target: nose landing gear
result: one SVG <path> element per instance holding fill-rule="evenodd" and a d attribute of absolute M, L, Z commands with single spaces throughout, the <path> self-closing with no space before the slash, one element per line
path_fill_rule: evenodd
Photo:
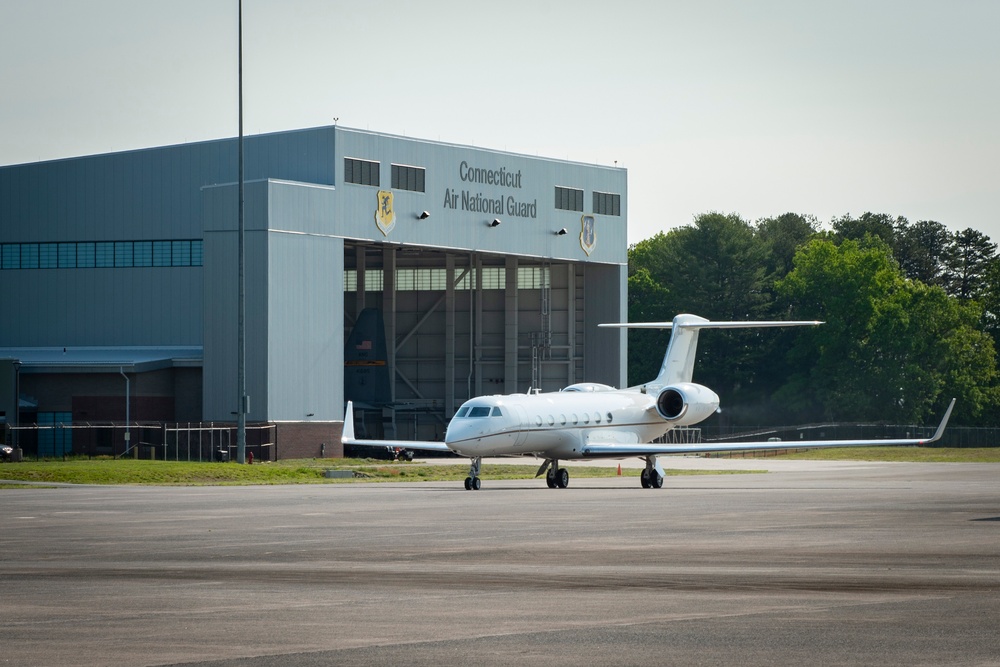
<path fill-rule="evenodd" d="M 481 487 L 481 480 L 479 476 L 481 464 L 481 457 L 473 457 L 470 464 L 469 476 L 465 478 L 465 490 L 479 490 Z"/>

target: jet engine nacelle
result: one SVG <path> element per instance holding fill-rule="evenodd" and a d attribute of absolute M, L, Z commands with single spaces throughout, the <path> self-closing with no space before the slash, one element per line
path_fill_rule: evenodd
<path fill-rule="evenodd" d="M 666 387 L 659 392 L 656 401 L 656 409 L 660 416 L 665 420 L 680 426 L 692 425 L 700 422 L 713 414 L 718 408 L 720 400 L 717 394 L 705 386 L 692 383 L 681 383 Z"/>

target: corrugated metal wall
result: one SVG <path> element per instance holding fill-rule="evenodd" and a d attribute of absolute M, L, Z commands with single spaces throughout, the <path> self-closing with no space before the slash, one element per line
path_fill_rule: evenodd
<path fill-rule="evenodd" d="M 237 182 L 237 143 L 230 139 L 0 168 L 0 243 L 31 242 L 203 239 L 201 188 L 206 185 Z M 201 267 L 140 267 L 122 268 L 7 270 L 0 272 L 4 293 L 4 326 L 0 328 L 0 346 L 46 346 L 199 345 L 202 341 L 202 295 L 203 271 Z M 246 138 L 246 179 L 252 180 L 266 177 L 333 184 L 333 128 L 320 128 Z"/>

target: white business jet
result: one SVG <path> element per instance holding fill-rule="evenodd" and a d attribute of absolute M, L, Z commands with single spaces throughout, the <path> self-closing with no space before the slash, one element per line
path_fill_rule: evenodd
<path fill-rule="evenodd" d="M 823 324 L 817 321 L 772 321 L 714 322 L 691 314 L 680 314 L 671 322 L 598 325 L 602 327 L 672 329 L 671 338 L 657 378 L 644 384 L 620 390 L 604 384 L 580 382 L 556 392 L 484 396 L 466 400 L 447 427 L 444 442 L 361 440 L 355 438 L 352 403 L 348 401 L 342 440 L 344 444 L 375 445 L 433 451 L 450 451 L 471 459 L 470 474 L 465 480 L 465 489 L 480 490 L 481 457 L 512 456 L 533 456 L 544 460 L 535 477 L 545 473 L 549 488 L 566 488 L 569 483 L 568 469 L 559 466 L 559 460 L 643 458 L 646 464 L 640 478 L 642 488 L 662 488 L 665 474 L 658 458 L 663 455 L 774 449 L 775 441 L 755 442 L 660 444 L 651 442 L 674 428 L 698 424 L 719 409 L 720 397 L 708 387 L 691 382 L 698 338 L 702 329 L 808 326 Z M 880 445 L 923 445 L 941 438 L 955 403 L 953 399 L 933 437 L 923 439 L 794 441 L 795 449 Z"/>

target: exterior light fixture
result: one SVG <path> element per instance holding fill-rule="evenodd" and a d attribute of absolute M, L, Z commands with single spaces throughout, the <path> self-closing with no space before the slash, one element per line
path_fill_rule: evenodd
<path fill-rule="evenodd" d="M 497 218 L 495 218 L 489 224 L 489 226 L 493 227 L 497 227 L 501 224 L 501 220 Z"/>
<path fill-rule="evenodd" d="M 565 235 L 567 234 L 567 230 L 566 228 L 562 228 L 555 232 L 556 235 Z"/>
<path fill-rule="evenodd" d="M 417 216 L 419 220 L 424 220 L 430 217 L 430 214 L 427 210 L 423 211 Z"/>

